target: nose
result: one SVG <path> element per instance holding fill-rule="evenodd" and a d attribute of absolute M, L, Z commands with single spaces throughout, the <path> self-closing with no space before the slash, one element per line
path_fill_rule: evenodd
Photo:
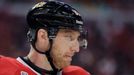
<path fill-rule="evenodd" d="M 80 46 L 78 41 L 76 39 L 76 41 L 72 43 L 71 50 L 75 52 L 79 52 L 80 51 L 80 47 L 78 46 Z"/>

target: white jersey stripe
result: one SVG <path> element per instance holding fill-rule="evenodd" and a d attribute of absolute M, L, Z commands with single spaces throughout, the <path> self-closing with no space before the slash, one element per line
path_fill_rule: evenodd
<path fill-rule="evenodd" d="M 25 63 L 19 56 L 16 60 L 20 62 L 22 64 L 26 66 L 30 69 L 35 73 L 38 75 L 42 75 L 33 69 L 26 63 Z"/>

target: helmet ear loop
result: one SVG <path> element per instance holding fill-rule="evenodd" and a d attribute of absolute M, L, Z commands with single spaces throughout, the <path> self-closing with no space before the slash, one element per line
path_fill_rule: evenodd
<path fill-rule="evenodd" d="M 36 28 L 38 29 L 33 30 L 35 29 L 30 29 L 27 35 L 28 35 L 29 41 L 30 41 L 32 46 L 37 52 L 41 54 L 45 54 L 47 52 L 42 52 L 42 50 L 38 50 L 35 45 L 36 41 L 37 41 L 37 37 L 38 31 L 39 29 L 43 29 L 45 28 Z"/>
<path fill-rule="evenodd" d="M 28 41 L 32 43 L 35 43 L 37 39 L 37 31 L 39 30 L 35 29 L 37 30 L 31 29 L 30 28 L 27 34 L 28 40 Z"/>

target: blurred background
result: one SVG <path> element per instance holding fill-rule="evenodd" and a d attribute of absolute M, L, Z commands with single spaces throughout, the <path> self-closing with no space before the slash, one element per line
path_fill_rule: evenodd
<path fill-rule="evenodd" d="M 82 50 L 75 56 L 73 61 L 72 64 L 78 65 L 84 68 L 88 71 L 93 75 L 134 75 L 134 0 L 57 0 L 59 1 L 63 1 L 71 5 L 78 10 L 83 17 L 85 26 L 88 30 L 88 40 L 89 44 L 88 45 L 88 49 L 84 50 Z M 42 1 L 44 0 L 0 0 L 0 54 L 6 56 L 14 57 L 15 58 L 19 56 L 25 56 L 29 51 L 29 44 L 27 40 L 27 36 L 26 35 L 28 30 L 26 20 L 26 14 L 31 7 L 38 2 Z"/>

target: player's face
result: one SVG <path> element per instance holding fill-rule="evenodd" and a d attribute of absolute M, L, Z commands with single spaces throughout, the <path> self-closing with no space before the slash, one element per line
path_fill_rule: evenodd
<path fill-rule="evenodd" d="M 53 59 L 53 61 L 56 67 L 60 68 L 59 69 L 67 66 L 70 65 L 70 64 L 72 60 L 72 55 L 73 57 L 75 53 L 78 52 L 79 52 L 79 44 L 78 39 L 80 35 L 80 33 L 76 31 L 72 30 L 63 29 L 59 30 L 59 31 L 55 39 L 54 40 L 52 48 L 51 55 Z"/>

